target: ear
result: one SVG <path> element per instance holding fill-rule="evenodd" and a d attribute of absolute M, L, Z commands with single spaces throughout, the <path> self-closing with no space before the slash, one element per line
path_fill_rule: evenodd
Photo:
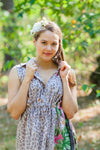
<path fill-rule="evenodd" d="M 33 38 L 33 42 L 36 47 L 36 42 L 35 38 Z"/>

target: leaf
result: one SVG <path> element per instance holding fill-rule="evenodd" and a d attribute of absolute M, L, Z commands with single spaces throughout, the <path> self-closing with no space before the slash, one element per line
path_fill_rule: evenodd
<path fill-rule="evenodd" d="M 29 57 L 27 57 L 28 62 L 31 58 Z"/>
<path fill-rule="evenodd" d="M 62 41 L 63 43 L 63 47 L 66 48 L 67 46 L 67 42 L 64 38 Z"/>
<path fill-rule="evenodd" d="M 97 92 L 96 97 L 100 97 L 100 90 L 96 90 L 96 94 Z"/>
<path fill-rule="evenodd" d="M 99 93 L 95 96 L 98 97 L 100 96 L 100 93 Z"/>
<path fill-rule="evenodd" d="M 9 61 L 9 60 L 4 64 L 3 69 L 5 72 L 6 70 L 11 68 L 14 61 L 13 60 Z"/>
<path fill-rule="evenodd" d="M 95 84 L 93 84 L 89 87 L 92 88 L 93 88 L 97 85 Z"/>
<path fill-rule="evenodd" d="M 32 4 L 36 1 L 34 0 L 32 0 L 28 3 Z"/>
<path fill-rule="evenodd" d="M 88 87 L 88 85 L 84 84 L 83 84 L 82 88 L 85 92 Z"/>
<path fill-rule="evenodd" d="M 22 12 L 18 14 L 18 17 L 23 17 L 24 12 Z"/>

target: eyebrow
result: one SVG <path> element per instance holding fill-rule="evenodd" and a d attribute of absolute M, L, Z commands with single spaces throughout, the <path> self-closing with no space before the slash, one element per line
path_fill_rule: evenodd
<path fill-rule="evenodd" d="M 41 41 L 47 41 L 43 39 L 42 39 Z"/>
<path fill-rule="evenodd" d="M 48 42 L 48 41 L 44 39 L 40 40 L 43 41 Z M 56 40 L 52 42 L 57 42 L 57 40 Z"/>

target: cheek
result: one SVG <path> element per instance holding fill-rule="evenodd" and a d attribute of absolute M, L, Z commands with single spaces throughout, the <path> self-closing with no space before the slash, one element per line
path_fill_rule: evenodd
<path fill-rule="evenodd" d="M 57 52 L 59 47 L 60 46 L 57 46 L 53 48 L 55 52 Z"/>
<path fill-rule="evenodd" d="M 55 53 L 59 50 L 57 49 L 55 49 L 54 52 Z"/>
<path fill-rule="evenodd" d="M 59 49 L 57 49 L 53 51 L 53 55 L 55 56 L 58 50 Z"/>
<path fill-rule="evenodd" d="M 40 46 L 36 47 L 36 49 L 37 55 L 41 55 L 43 52 L 45 48 L 43 46 Z"/>
<path fill-rule="evenodd" d="M 37 49 L 40 50 L 42 50 L 46 48 L 46 46 L 44 45 L 40 45 L 42 44 L 38 45 Z"/>
<path fill-rule="evenodd" d="M 41 48 L 37 46 L 36 49 L 37 54 L 40 54 L 41 52 Z"/>

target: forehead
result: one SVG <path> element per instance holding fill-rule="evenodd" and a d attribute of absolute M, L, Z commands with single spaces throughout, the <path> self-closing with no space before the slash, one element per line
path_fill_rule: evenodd
<path fill-rule="evenodd" d="M 40 40 L 53 41 L 59 41 L 59 36 L 55 33 L 48 30 L 40 34 L 39 39 Z"/>

